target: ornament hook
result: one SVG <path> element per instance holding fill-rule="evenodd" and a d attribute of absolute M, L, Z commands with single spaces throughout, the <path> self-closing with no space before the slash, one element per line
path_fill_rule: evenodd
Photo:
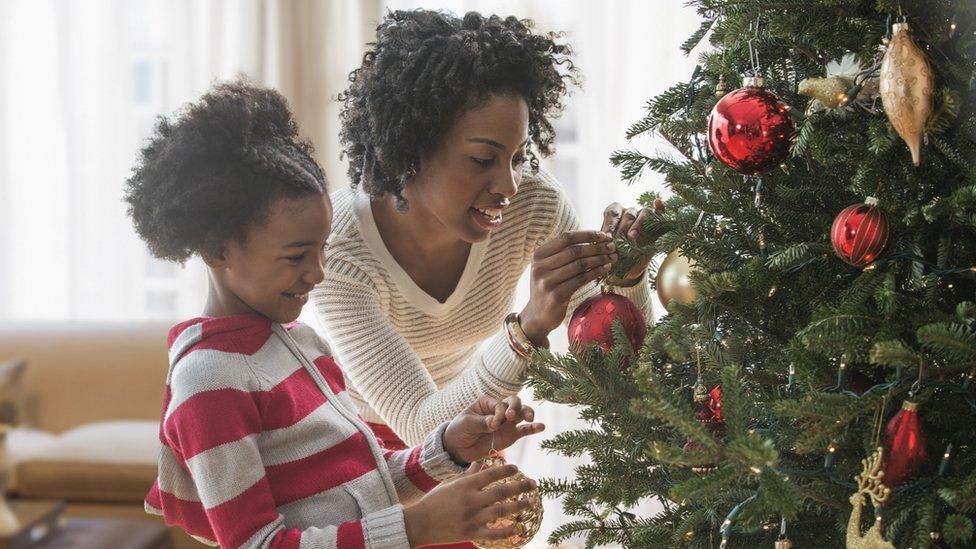
<path fill-rule="evenodd" d="M 749 53 L 751 68 L 752 72 L 752 76 L 756 77 L 760 76 L 760 64 L 758 52 L 753 43 L 758 39 L 761 20 L 761 8 L 757 13 L 756 20 L 750 24 L 749 30 L 753 31 L 753 36 L 747 42 Z"/>

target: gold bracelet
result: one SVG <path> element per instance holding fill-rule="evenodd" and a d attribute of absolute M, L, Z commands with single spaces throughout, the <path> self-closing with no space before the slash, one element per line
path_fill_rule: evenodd
<path fill-rule="evenodd" d="M 523 358 L 528 358 L 536 347 L 526 335 L 521 327 L 518 313 L 512 312 L 505 319 L 504 323 L 508 342 L 510 346 L 516 354 Z"/>

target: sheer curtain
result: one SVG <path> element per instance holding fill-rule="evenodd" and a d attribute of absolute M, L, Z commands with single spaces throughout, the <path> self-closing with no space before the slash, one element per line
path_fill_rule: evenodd
<path fill-rule="evenodd" d="M 0 319 L 106 319 L 179 318 L 198 313 L 206 291 L 206 276 L 199 261 L 191 261 L 183 268 L 151 260 L 125 216 L 121 187 L 157 115 L 171 112 L 206 89 L 214 81 L 243 73 L 260 83 L 276 87 L 288 97 L 304 135 L 312 140 L 332 182 L 342 182 L 346 173 L 338 159 L 336 96 L 346 83 L 346 76 L 358 63 L 381 11 L 379 0 L 360 1 L 275 0 L 6 0 L 0 3 L 0 258 Z"/>
<path fill-rule="evenodd" d="M 257 82 L 277 87 L 288 97 L 304 135 L 313 141 L 333 187 L 347 184 L 338 152 L 338 105 L 333 99 L 345 86 L 347 73 L 357 66 L 383 10 L 420 7 L 512 15 L 534 19 L 542 30 L 565 30 L 586 82 L 570 97 L 566 114 L 557 122 L 557 154 L 544 163 L 566 187 L 585 227 L 599 227 L 604 206 L 613 201 L 631 205 L 644 189 L 661 190 L 662 181 L 651 173 L 635 189 L 625 186 L 607 160 L 613 150 L 629 146 L 655 149 L 666 145 L 653 140 L 627 144 L 625 128 L 642 116 L 646 101 L 676 81 L 689 78 L 695 59 L 682 56 L 677 47 L 699 24 L 694 12 L 677 2 L 561 0 L 131 0 L 0 0 L 0 319 L 179 319 L 198 314 L 206 292 L 206 272 L 197 260 L 181 268 L 151 260 L 124 214 L 121 187 L 157 114 L 168 113 L 205 90 L 213 80 L 244 72 Z M 509 455 L 531 477 L 571 477 L 578 461 L 541 452 L 539 442 L 561 431 L 581 427 L 575 410 L 543 403 L 535 404 L 549 431 L 513 448 Z M 543 531 L 530 546 L 543 548 L 546 535 L 566 520 L 557 501 L 547 501 Z M 565 330 L 552 335 L 553 349 L 566 352 Z M 527 278 L 517 298 L 519 308 L 527 299 Z M 655 300 L 652 318 L 663 311 Z M 301 317 L 314 326 L 314 314 Z"/>

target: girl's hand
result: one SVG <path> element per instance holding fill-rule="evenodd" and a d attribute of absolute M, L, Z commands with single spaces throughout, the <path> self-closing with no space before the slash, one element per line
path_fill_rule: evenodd
<path fill-rule="evenodd" d="M 533 423 L 534 411 L 530 406 L 523 406 L 518 396 L 510 396 L 501 401 L 484 395 L 465 411 L 454 418 L 448 426 L 443 435 L 443 446 L 457 462 L 472 462 L 488 457 L 493 442 L 495 451 L 505 449 L 522 437 L 541 432 L 546 428 L 542 423 Z M 522 421 L 528 422 L 520 425 Z"/>
<path fill-rule="evenodd" d="M 644 244 L 645 236 L 643 228 L 645 220 L 653 213 L 649 208 L 625 208 L 620 204 L 614 201 L 604 210 L 604 219 L 601 230 L 609 233 L 616 238 L 626 239 L 636 244 Z M 635 284 L 645 273 L 652 256 L 642 256 L 626 274 L 620 279 L 612 279 L 607 281 L 612 285 L 627 286 Z"/>
<path fill-rule="evenodd" d="M 487 524 L 497 519 L 512 515 L 530 507 L 534 501 L 527 497 L 512 501 L 507 500 L 533 490 L 536 486 L 535 480 L 527 479 L 503 483 L 486 490 L 492 483 L 513 476 L 518 468 L 510 464 L 492 467 L 479 471 L 477 464 L 473 464 L 466 474 L 456 479 L 440 484 L 414 504 L 404 508 L 404 520 L 410 547 L 477 540 L 492 540 L 503 539 L 516 534 L 515 524 L 502 528 L 488 528 Z"/>
<path fill-rule="evenodd" d="M 590 231 L 567 231 L 541 245 L 534 253 L 530 276 L 530 300 L 519 315 L 521 326 L 527 337 L 537 346 L 546 346 L 548 334 L 562 323 L 566 315 L 570 299 L 581 287 L 603 276 L 609 271 L 611 263 L 617 259 L 616 249 L 608 232 Z"/>

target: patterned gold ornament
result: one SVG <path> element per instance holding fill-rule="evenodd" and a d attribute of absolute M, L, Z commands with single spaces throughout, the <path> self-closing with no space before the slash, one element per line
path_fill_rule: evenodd
<path fill-rule="evenodd" d="M 537 488 L 510 499 L 509 501 L 525 498 L 530 498 L 532 506 L 513 515 L 492 521 L 487 526 L 494 529 L 504 528 L 513 524 L 516 528 L 516 534 L 508 538 L 496 540 L 475 541 L 475 545 L 482 549 L 516 549 L 528 544 L 540 529 L 543 513 L 542 500 Z M 505 464 L 505 460 L 493 454 L 482 461 L 482 469 Z M 516 474 L 491 484 L 484 489 L 487 490 L 497 485 L 512 482 L 517 482 L 527 478 L 520 472 L 516 472 Z"/>
<path fill-rule="evenodd" d="M 914 165 L 919 166 L 921 143 L 927 122 L 933 110 L 934 83 L 932 70 L 922 49 L 915 43 L 907 23 L 897 23 L 892 26 L 893 35 L 883 58 L 880 73 L 880 92 L 883 106 L 889 120 L 896 131 L 909 147 Z"/>
<path fill-rule="evenodd" d="M 895 549 L 894 545 L 884 539 L 881 532 L 881 518 L 876 512 L 890 497 L 891 490 L 882 483 L 883 473 L 883 448 L 879 447 L 870 457 L 862 460 L 864 468 L 861 474 L 854 477 L 859 489 L 851 496 L 850 501 L 853 507 L 847 528 L 846 549 Z M 876 514 L 876 521 L 863 536 L 860 531 L 860 526 L 865 495 L 868 496 Z"/>

